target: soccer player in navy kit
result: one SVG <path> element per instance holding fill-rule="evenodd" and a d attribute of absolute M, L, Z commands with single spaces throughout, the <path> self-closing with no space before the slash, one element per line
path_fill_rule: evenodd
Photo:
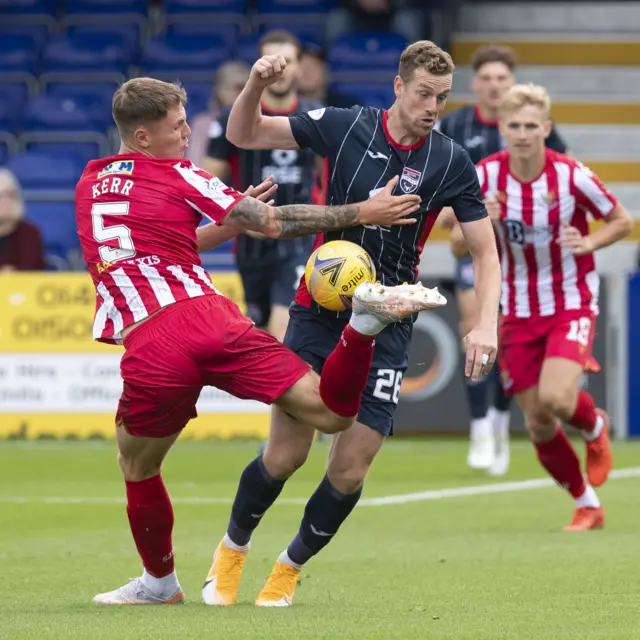
<path fill-rule="evenodd" d="M 258 234 L 246 233 L 238 236 L 235 242 L 236 263 L 242 280 L 248 316 L 259 326 L 263 326 L 282 342 L 288 321 L 288 308 L 293 299 L 313 243 L 313 237 L 285 239 L 264 238 Z M 213 174 L 228 180 L 232 187 L 243 191 L 252 185 L 258 185 L 271 176 L 278 187 L 273 197 L 277 206 L 311 203 L 316 171 L 316 155 L 309 149 L 243 150 L 231 144 L 226 136 L 228 112 L 212 125 L 204 168 Z M 287 69 L 280 79 L 266 90 L 262 97 L 261 107 L 266 114 L 286 116 L 307 112 L 321 105 L 298 96 L 296 86 L 301 46 L 295 35 L 283 30 L 268 32 L 261 40 L 258 47 L 259 56 L 281 54 L 287 62 Z"/>
<path fill-rule="evenodd" d="M 467 337 L 467 374 L 476 379 L 490 366 L 496 354 L 500 270 L 494 236 L 482 199 L 475 168 L 467 153 L 448 137 L 432 130 L 451 90 L 454 67 L 451 57 L 430 41 L 417 41 L 403 52 L 394 85 L 396 100 L 388 111 L 359 106 L 348 109 L 324 108 L 287 118 L 262 116 L 259 106 L 263 90 L 281 74 L 286 62 L 279 56 L 264 56 L 253 66 L 250 79 L 231 111 L 226 135 L 239 147 L 311 149 L 328 160 L 327 203 L 346 203 L 375 195 L 394 175 L 399 177 L 394 192 L 420 195 L 421 206 L 416 223 L 397 230 L 389 227 L 361 226 L 317 237 L 316 244 L 340 238 L 360 244 L 373 258 L 382 285 L 416 281 L 420 254 L 441 208 L 452 207 L 473 252 L 479 308 L 478 322 Z M 367 473 L 386 436 L 390 435 L 403 374 L 407 366 L 412 327 L 411 320 L 388 327 L 377 336 L 372 364 L 356 422 L 333 442 L 325 476 L 307 504 L 298 534 L 277 561 L 255 604 L 262 606 L 290 606 L 302 566 L 330 542 L 359 499 Z M 292 474 L 305 462 L 315 430 L 279 410 L 273 412 L 267 450 L 243 470 L 226 535 L 218 547 L 202 594 L 207 604 L 234 604 L 251 535 Z M 292 309 L 284 343 L 319 371 L 338 340 L 347 314 L 326 311 L 312 301 L 302 281 Z"/>
<path fill-rule="evenodd" d="M 515 82 L 516 55 L 510 47 L 496 45 L 482 46 L 473 53 L 470 63 L 474 73 L 471 87 L 476 96 L 476 104 L 462 107 L 443 117 L 437 126 L 440 131 L 465 148 L 475 165 L 486 157 L 505 149 L 505 144 L 498 127 L 498 109 L 504 95 Z M 465 383 L 471 419 L 470 446 L 467 461 L 470 467 L 476 469 L 487 469 L 491 475 L 505 475 L 509 466 L 509 437 L 510 400 L 503 391 L 497 365 L 493 372 L 477 381 L 466 379 Z M 463 338 L 473 325 L 476 309 L 473 265 L 470 258 L 461 258 L 456 263 L 456 290 L 460 316 L 460 334 Z M 553 127 L 546 141 L 546 146 L 561 153 L 566 153 L 566 145 Z M 443 225 L 450 227 L 455 221 L 453 216 L 444 215 L 441 221 Z"/>

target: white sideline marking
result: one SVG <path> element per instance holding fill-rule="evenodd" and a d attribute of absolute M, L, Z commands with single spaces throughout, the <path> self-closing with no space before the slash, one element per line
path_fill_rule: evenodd
<path fill-rule="evenodd" d="M 441 499 L 523 491 L 555 486 L 555 482 L 547 478 L 508 482 L 441 489 L 379 497 L 365 498 L 358 503 L 358 507 L 375 506 L 380 506 L 437 500 Z M 69 496 L 53 497 L 34 497 L 0 496 L 0 503 L 11 504 L 124 504 L 124 497 L 73 497 Z M 172 499 L 173 504 L 194 505 L 231 504 L 233 500 L 227 497 L 177 497 Z M 640 477 L 640 467 L 612 470 L 608 480 Z M 278 500 L 275 504 L 286 505 L 304 505 L 308 500 L 304 498 L 286 498 Z"/>

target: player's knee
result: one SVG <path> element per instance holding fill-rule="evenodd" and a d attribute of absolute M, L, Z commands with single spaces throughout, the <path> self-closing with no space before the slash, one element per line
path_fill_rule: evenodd
<path fill-rule="evenodd" d="M 161 461 L 156 461 L 140 456 L 125 455 L 120 452 L 118 454 L 118 463 L 123 475 L 124 479 L 132 482 L 141 481 L 159 474 L 161 470 Z"/>
<path fill-rule="evenodd" d="M 540 385 L 538 400 L 541 410 L 546 413 L 563 418 L 571 417 L 572 409 L 572 405 L 575 401 L 575 391 L 567 388 L 561 384 L 556 384 L 552 385 Z"/>
<path fill-rule="evenodd" d="M 541 407 L 525 416 L 525 425 L 530 437 L 533 442 L 547 442 L 554 438 L 557 428 L 557 421 L 551 413 L 545 411 Z"/>
<path fill-rule="evenodd" d="M 309 448 L 286 446 L 279 446 L 268 443 L 263 455 L 263 462 L 269 474 L 274 478 L 280 480 L 284 480 L 290 477 L 300 468 L 305 464 L 308 456 Z"/>
<path fill-rule="evenodd" d="M 326 410 L 318 413 L 313 423 L 314 428 L 322 433 L 329 435 L 333 435 L 344 431 L 352 425 L 356 417 L 343 417 L 326 408 Z"/>
<path fill-rule="evenodd" d="M 343 455 L 332 457 L 329 462 L 327 469 L 327 475 L 330 481 L 337 490 L 345 494 L 350 494 L 355 492 L 362 487 L 364 481 L 373 461 L 374 456 L 370 456 L 354 451 L 352 455 Z"/>

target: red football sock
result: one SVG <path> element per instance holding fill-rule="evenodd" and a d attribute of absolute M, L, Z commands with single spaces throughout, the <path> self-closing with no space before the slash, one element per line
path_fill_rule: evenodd
<path fill-rule="evenodd" d="M 174 515 L 170 499 L 160 474 L 138 482 L 125 481 L 127 494 L 127 511 L 131 529 L 136 546 L 141 557 L 145 568 L 151 575 L 157 578 L 165 577 L 174 571 L 174 562 L 172 542 L 172 532 L 174 521 Z"/>
<path fill-rule="evenodd" d="M 589 432 L 593 431 L 597 422 L 597 416 L 595 402 L 591 395 L 585 391 L 581 390 L 578 394 L 577 404 L 573 416 L 566 422 L 570 425 L 577 429 Z"/>
<path fill-rule="evenodd" d="M 356 416 L 360 406 L 361 396 L 366 386 L 373 356 L 375 336 L 361 334 L 352 327 L 347 325 L 338 344 L 334 350 L 328 357 L 323 368 L 320 383 L 320 395 L 325 405 L 336 414 L 345 417 Z"/>
<path fill-rule="evenodd" d="M 564 488 L 576 499 L 584 494 L 586 486 L 580 467 L 580 461 L 575 451 L 563 430 L 559 427 L 552 441 L 541 443 L 534 443 L 537 451 L 539 461 L 557 483 Z"/>

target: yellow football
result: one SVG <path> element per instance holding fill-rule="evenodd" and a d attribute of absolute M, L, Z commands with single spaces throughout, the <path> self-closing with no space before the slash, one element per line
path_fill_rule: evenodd
<path fill-rule="evenodd" d="M 375 282 L 376 276 L 376 270 L 370 256 L 360 245 L 347 241 L 338 240 L 325 243 L 316 249 L 310 257 L 306 265 L 305 274 L 306 285 L 312 297 L 320 306 L 333 311 L 343 311 L 351 307 L 351 298 L 357 286 L 366 281 Z"/>

